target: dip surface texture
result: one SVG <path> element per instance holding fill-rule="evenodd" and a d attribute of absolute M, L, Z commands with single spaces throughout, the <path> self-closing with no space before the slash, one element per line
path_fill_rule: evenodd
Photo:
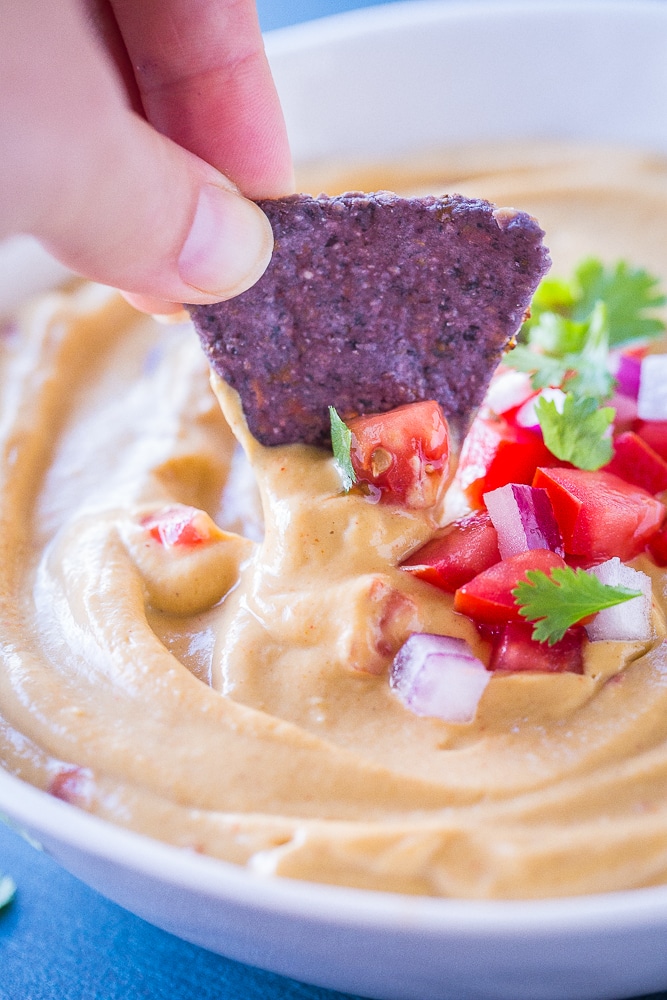
<path fill-rule="evenodd" d="M 191 327 L 158 328 L 107 290 L 85 286 L 73 293 L 48 296 L 2 327 L 0 421 L 0 763 L 18 776 L 101 817 L 182 847 L 288 877 L 400 892 L 474 898 L 527 898 L 608 891 L 667 882 L 667 654 L 661 642 L 590 644 L 583 673 L 492 675 L 472 724 L 456 725 L 411 714 L 390 689 L 387 675 L 392 656 L 412 631 L 465 637 L 482 660 L 487 654 L 471 621 L 453 612 L 451 598 L 396 567 L 438 527 L 437 512 L 405 510 L 344 493 L 331 455 L 303 444 L 265 449 L 249 435 L 233 391 L 213 380 Z M 542 148 L 470 152 L 435 163 L 322 179 L 317 186 L 392 188 L 403 193 L 454 191 L 529 211 L 545 229 L 557 276 L 588 254 L 645 267 L 667 282 L 667 166 L 630 151 Z M 218 527 L 203 545 L 164 545 L 145 528 L 152 514 L 177 503 L 205 510 Z M 653 575 L 655 599 L 665 604 L 663 576 L 642 556 L 636 563 Z"/>

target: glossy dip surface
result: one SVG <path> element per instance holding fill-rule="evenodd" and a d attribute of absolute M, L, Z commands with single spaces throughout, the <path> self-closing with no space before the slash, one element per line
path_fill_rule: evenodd
<path fill-rule="evenodd" d="M 433 532 L 443 512 L 404 511 L 343 493 L 331 455 L 303 445 L 264 449 L 249 436 L 233 395 L 217 384 L 211 392 L 205 361 L 189 325 L 166 329 L 133 313 L 113 292 L 87 286 L 40 300 L 2 329 L 0 413 L 0 761 L 9 771 L 91 812 L 173 844 L 294 878 L 430 895 L 523 898 L 598 892 L 667 882 L 667 665 L 659 610 L 653 643 L 591 643 L 583 674 L 492 676 L 472 724 L 456 725 L 411 714 L 388 687 L 391 657 L 411 631 L 463 636 L 483 658 L 485 649 L 471 623 L 451 610 L 451 599 L 396 567 Z M 628 260 L 667 279 L 667 171 L 662 161 L 630 152 L 549 147 L 476 151 L 404 167 L 313 179 L 313 188 L 391 188 L 400 192 L 457 191 L 532 212 L 546 231 L 556 274 L 565 274 L 585 255 Z M 145 517 L 173 502 L 201 508 L 222 528 L 211 543 L 193 548 L 162 545 L 146 533 Z M 654 576 L 654 599 L 664 601 L 662 576 L 643 557 L 638 563 Z"/>

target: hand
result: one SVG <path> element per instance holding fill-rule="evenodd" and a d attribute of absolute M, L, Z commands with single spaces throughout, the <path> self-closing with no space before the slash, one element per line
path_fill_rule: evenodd
<path fill-rule="evenodd" d="M 206 303 L 234 296 L 252 285 L 265 269 L 271 254 L 272 236 L 268 220 L 248 198 L 279 196 L 292 190 L 293 180 L 284 123 L 266 59 L 253 0 L 0 0 L 2 26 L 0 68 L 0 237 L 19 232 L 33 233 L 58 259 L 85 276 L 124 289 L 135 303 L 149 311 L 175 312 L 181 302 Z"/>

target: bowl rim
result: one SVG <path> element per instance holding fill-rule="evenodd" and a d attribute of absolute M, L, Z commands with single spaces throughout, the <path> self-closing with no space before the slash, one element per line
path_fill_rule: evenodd
<path fill-rule="evenodd" d="M 617 15 L 619 11 L 629 13 L 636 17 L 638 13 L 655 15 L 667 20 L 667 7 L 662 0 L 542 0 L 538 3 L 533 0 L 396 0 L 388 3 L 380 2 L 276 29 L 264 33 L 265 48 L 269 59 L 284 57 L 300 51 L 349 40 L 369 33 L 401 31 L 404 27 L 427 26 L 435 22 L 456 20 L 462 17 L 469 21 L 471 17 L 486 19 L 493 14 L 499 14 L 503 17 L 519 14 L 540 19 L 554 14 L 587 15 L 592 12 Z"/>
<path fill-rule="evenodd" d="M 254 872 L 248 868 L 168 844 L 88 813 L 41 790 L 0 768 L 0 811 L 5 813 L 19 833 L 27 832 L 30 839 L 52 838 L 85 854 L 178 888 L 183 888 L 213 899 L 221 899 L 268 913 L 302 918 L 328 925 L 401 931 L 409 926 L 411 932 L 432 936 L 452 933 L 459 937 L 493 937 L 505 940 L 558 934 L 597 931 L 648 927 L 667 920 L 667 885 L 616 892 L 544 899 L 514 900 L 483 900 L 416 896 L 311 882 Z"/>

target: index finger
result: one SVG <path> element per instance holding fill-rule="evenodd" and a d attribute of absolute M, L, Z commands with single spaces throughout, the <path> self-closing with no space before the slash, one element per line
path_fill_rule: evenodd
<path fill-rule="evenodd" d="M 247 197 L 273 197 L 291 192 L 294 183 L 284 119 L 266 57 L 254 0 L 111 0 L 111 5 L 131 62 L 146 117 L 158 130 L 208 162 L 234 181 Z"/>

